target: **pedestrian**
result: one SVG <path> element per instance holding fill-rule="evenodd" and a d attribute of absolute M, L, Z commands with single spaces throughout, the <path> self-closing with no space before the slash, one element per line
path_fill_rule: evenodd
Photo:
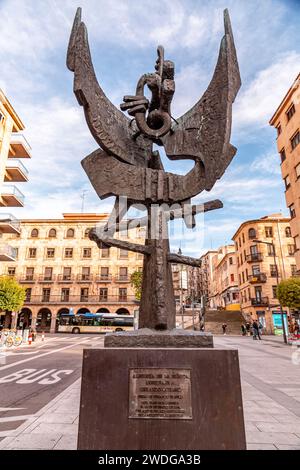
<path fill-rule="evenodd" d="M 243 337 L 244 336 L 246 335 L 246 328 L 244 324 L 241 324 L 241 329 Z"/>
<path fill-rule="evenodd" d="M 247 322 L 246 325 L 246 332 L 247 336 L 250 336 L 250 330 L 251 326 L 249 322 Z"/>
<path fill-rule="evenodd" d="M 299 324 L 296 320 L 294 327 L 294 334 L 297 338 L 299 335 L 299 331 L 300 329 Z"/>
<path fill-rule="evenodd" d="M 226 335 L 227 325 L 228 324 L 224 323 L 222 325 L 223 335 Z"/>
<path fill-rule="evenodd" d="M 262 335 L 262 332 L 264 327 L 262 323 L 260 322 L 262 321 L 259 321 L 258 326 L 259 335 L 259 339 L 261 339 Z"/>
<path fill-rule="evenodd" d="M 253 339 L 256 340 L 257 340 L 257 337 L 261 340 L 259 329 L 259 328 L 258 324 L 256 320 L 254 320 L 252 325 L 253 335 Z"/>

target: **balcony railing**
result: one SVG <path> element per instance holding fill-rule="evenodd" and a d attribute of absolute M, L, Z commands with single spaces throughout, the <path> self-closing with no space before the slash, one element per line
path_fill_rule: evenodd
<path fill-rule="evenodd" d="M 20 226 L 20 222 L 16 217 L 9 213 L 1 213 L 0 216 L 0 232 L 3 233 L 8 233 L 19 234 L 21 230 Z"/>
<path fill-rule="evenodd" d="M 128 275 L 120 275 L 115 277 L 115 282 L 123 283 L 130 282 L 130 279 Z"/>
<path fill-rule="evenodd" d="M 265 283 L 267 281 L 267 277 L 265 273 L 260 273 L 256 274 L 250 275 L 248 277 L 248 281 L 253 284 L 258 283 Z"/>
<path fill-rule="evenodd" d="M 70 283 L 74 282 L 74 276 L 70 274 L 61 274 L 57 275 L 57 281 L 60 283 Z"/>
<path fill-rule="evenodd" d="M 45 275 L 40 275 L 38 278 L 39 282 L 50 283 L 54 282 L 56 280 L 56 276 L 52 274 L 46 275 L 48 274 L 43 274 Z"/>
<path fill-rule="evenodd" d="M 251 298 L 251 305 L 256 306 L 268 306 L 269 304 L 269 298 L 267 297 L 262 297 L 258 298 Z"/>
<path fill-rule="evenodd" d="M 259 253 L 252 253 L 247 255 L 246 257 L 246 261 L 250 263 L 253 262 L 261 262 L 262 260 L 262 253 L 258 252 Z"/>
<path fill-rule="evenodd" d="M 10 207 L 16 207 L 21 206 L 21 208 L 24 204 L 24 200 L 25 198 L 23 194 L 16 186 L 3 184 L 2 188 L 1 189 L 1 200 L 0 204 L 1 206 Z"/>
<path fill-rule="evenodd" d="M 50 294 L 50 297 L 47 293 L 47 295 L 32 295 L 25 300 L 25 304 L 37 304 L 46 302 L 50 304 L 76 304 L 81 303 L 91 304 L 112 303 L 110 304 L 118 303 L 134 303 L 136 304 L 140 302 L 134 296 L 130 295 L 102 296 L 101 294 L 95 295 L 69 295 L 68 300 L 63 300 L 62 295 L 54 295 Z M 66 296 L 68 294 L 63 294 Z"/>
<path fill-rule="evenodd" d="M 105 274 L 99 274 L 95 276 L 95 281 L 98 282 L 104 282 L 102 283 L 112 282 L 112 276 L 109 274 L 103 275 Z"/>
<path fill-rule="evenodd" d="M 18 276 L 18 281 L 21 283 L 32 283 L 36 282 L 36 277 L 33 275 L 27 275 L 19 277 Z"/>
<path fill-rule="evenodd" d="M 31 147 L 24 135 L 20 133 L 12 133 L 11 139 L 10 142 L 10 148 L 9 157 L 12 158 L 31 158 Z"/>
<path fill-rule="evenodd" d="M 8 161 L 6 167 L 6 172 L 4 181 L 17 182 L 21 182 L 28 181 L 28 171 L 27 169 L 19 159 L 8 159 Z"/>
<path fill-rule="evenodd" d="M 92 274 L 78 274 L 77 277 L 77 281 L 80 282 L 92 282 L 94 277 Z"/>
<path fill-rule="evenodd" d="M 0 261 L 15 261 L 17 252 L 17 250 L 11 246 L 7 244 L 1 244 L 0 247 Z"/>

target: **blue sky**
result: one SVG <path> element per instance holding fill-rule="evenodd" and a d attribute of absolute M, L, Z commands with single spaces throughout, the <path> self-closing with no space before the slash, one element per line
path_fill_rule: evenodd
<path fill-rule="evenodd" d="M 99 201 L 80 164 L 81 159 L 98 147 L 87 128 L 82 111 L 73 94 L 72 73 L 67 70 L 65 63 L 66 50 L 73 19 L 77 6 L 83 7 L 83 18 L 88 28 L 90 45 L 98 80 L 108 96 L 118 107 L 124 94 L 133 94 L 138 79 L 144 72 L 152 72 L 156 56 L 156 45 L 164 44 L 166 58 L 174 61 L 176 68 L 176 91 L 171 112 L 175 117 L 181 115 L 197 101 L 208 85 L 217 59 L 219 44 L 223 34 L 223 8 L 229 8 L 242 78 L 242 87 L 234 104 L 232 137 L 231 141 L 238 149 L 236 156 L 223 177 L 209 193 L 202 193 L 195 201 L 200 201 L 221 198 L 225 208 L 205 215 L 204 226 L 200 223 L 201 235 L 192 241 L 181 242 L 183 253 L 198 255 L 205 250 L 230 242 L 233 234 L 242 221 L 281 211 L 287 215 L 274 130 L 268 124 L 269 119 L 300 70 L 300 0 L 201 0 L 138 0 L 64 0 L 0 0 L 1 35 L 0 60 L 1 67 L 0 86 L 5 92 L 26 126 L 25 134 L 32 147 L 32 160 L 25 163 L 30 171 L 30 182 L 19 186 L 26 196 L 26 206 L 12 210 L 18 218 L 39 217 L 60 217 L 63 212 L 81 212 L 81 192 L 86 189 L 85 212 L 104 212 L 110 210 L 112 200 Z M 187 232 L 178 221 L 172 233 L 172 245 L 176 250 Z M 191 167 L 190 163 L 165 161 L 166 170 L 183 173 Z"/>

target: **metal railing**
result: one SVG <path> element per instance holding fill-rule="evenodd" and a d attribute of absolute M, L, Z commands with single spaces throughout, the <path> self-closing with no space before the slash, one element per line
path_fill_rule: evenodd
<path fill-rule="evenodd" d="M 265 273 L 259 273 L 257 274 L 249 275 L 248 277 L 248 281 L 251 283 L 263 283 L 267 281 L 267 277 Z"/>
<path fill-rule="evenodd" d="M 25 304 L 32 304 L 47 303 L 51 304 L 64 303 L 72 304 L 83 303 L 91 304 L 108 303 L 139 303 L 135 296 L 131 295 L 126 295 L 106 296 L 102 294 L 92 295 L 71 295 L 67 296 L 67 294 L 53 295 L 50 292 L 50 295 L 46 294 L 28 296 L 25 300 Z M 67 298 L 69 300 L 62 300 Z M 64 295 L 66 297 L 61 297 Z"/>
<path fill-rule="evenodd" d="M 251 305 L 256 306 L 268 306 L 269 304 L 269 298 L 267 297 L 262 297 L 258 298 L 251 298 Z"/>
<path fill-rule="evenodd" d="M 104 282 L 104 283 L 108 282 L 112 282 L 112 275 L 110 274 L 105 274 L 107 275 L 101 274 L 99 274 L 95 276 L 95 281 L 98 282 Z"/>
<path fill-rule="evenodd" d="M 14 131 L 11 135 L 10 143 L 11 145 L 18 144 L 23 146 L 29 155 L 32 149 L 28 141 L 24 135 L 25 134 L 19 133 L 14 133 Z"/>
<path fill-rule="evenodd" d="M 12 227 L 16 230 L 20 232 L 20 228 L 21 226 L 20 222 L 15 216 L 10 213 L 0 213 L 0 227 L 4 225 L 8 225 Z"/>
<path fill-rule="evenodd" d="M 23 163 L 22 163 L 20 159 L 16 158 L 12 159 L 8 159 L 6 166 L 6 169 L 11 168 L 16 168 L 20 169 L 23 174 L 27 176 L 29 172 L 28 171 L 28 170 Z"/>
<path fill-rule="evenodd" d="M 14 259 L 16 258 L 17 254 L 17 250 L 8 244 L 0 244 L 0 257 L 8 257 Z"/>
<path fill-rule="evenodd" d="M 2 197 L 9 196 L 14 196 L 19 200 L 22 202 L 24 202 L 25 197 L 21 191 L 14 185 L 8 185 L 4 183 L 2 186 L 1 191 L 1 193 Z"/>
<path fill-rule="evenodd" d="M 249 262 L 258 262 L 262 261 L 262 253 L 258 252 L 259 253 L 253 253 L 246 255 L 246 261 Z"/>
<path fill-rule="evenodd" d="M 129 275 L 119 275 L 115 277 L 115 282 L 120 282 L 118 283 L 126 282 L 130 282 L 130 278 Z"/>

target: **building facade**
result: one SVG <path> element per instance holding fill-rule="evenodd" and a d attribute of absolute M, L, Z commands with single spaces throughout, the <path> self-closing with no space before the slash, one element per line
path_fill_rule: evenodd
<path fill-rule="evenodd" d="M 24 204 L 24 195 L 14 183 L 28 182 L 28 172 L 21 160 L 31 157 L 31 151 L 30 146 L 21 132 L 24 130 L 24 125 L 9 101 L 0 88 L 0 207 L 5 208 L 0 213 L 0 261 L 11 261 L 15 260 L 15 253 L 12 246 L 3 241 L 3 234 L 14 234 L 18 235 L 20 232 L 20 224 L 14 216 L 10 212 L 10 207 L 22 207 Z"/>
<path fill-rule="evenodd" d="M 212 266 L 211 291 L 210 304 L 212 309 L 238 310 L 240 309 L 237 265 L 237 258 L 234 245 L 226 245 L 219 248 L 216 254 L 212 258 Z"/>
<path fill-rule="evenodd" d="M 22 220 L 20 234 L 2 234 L 6 241 L 17 251 L 16 263 L 7 261 L 0 264 L 0 275 L 14 276 L 20 284 L 26 288 L 26 300 L 21 313 L 13 318 L 7 318 L 6 325 L 10 324 L 14 327 L 21 320 L 34 328 L 55 332 L 60 313 L 67 313 L 71 307 L 74 313 L 87 312 L 133 313 L 138 306 L 133 288 L 130 281 L 130 276 L 134 271 L 142 269 L 143 261 L 143 255 L 112 247 L 99 249 L 88 237 L 89 230 L 98 224 L 103 225 L 107 219 L 107 215 L 85 214 L 63 214 L 63 218 L 54 220 Z M 141 227 L 130 231 L 130 240 L 139 243 L 144 243 L 145 232 Z"/>
<path fill-rule="evenodd" d="M 300 73 L 278 107 L 269 123 L 276 128 L 277 134 L 277 146 L 281 161 L 281 171 L 285 186 L 285 194 L 287 207 L 289 208 L 291 220 L 290 223 L 292 234 L 296 248 L 295 257 L 298 273 L 300 273 L 300 144 Z"/>
<path fill-rule="evenodd" d="M 276 296 L 276 289 L 279 281 L 295 275 L 297 269 L 295 261 L 295 244 L 292 236 L 289 218 L 285 218 L 280 214 L 274 214 L 260 219 L 245 221 L 238 229 L 233 237 L 235 243 L 237 259 L 238 282 L 240 291 L 241 311 L 247 319 L 259 319 L 268 333 L 273 333 L 279 314 L 279 302 Z M 283 310 L 288 313 L 287 309 Z"/>
<path fill-rule="evenodd" d="M 212 261 L 217 254 L 218 254 L 217 250 L 209 250 L 201 256 L 200 261 L 201 259 L 201 265 L 199 277 L 199 286 L 200 296 L 204 298 L 207 306 L 212 308 L 213 288 L 213 265 Z"/>

